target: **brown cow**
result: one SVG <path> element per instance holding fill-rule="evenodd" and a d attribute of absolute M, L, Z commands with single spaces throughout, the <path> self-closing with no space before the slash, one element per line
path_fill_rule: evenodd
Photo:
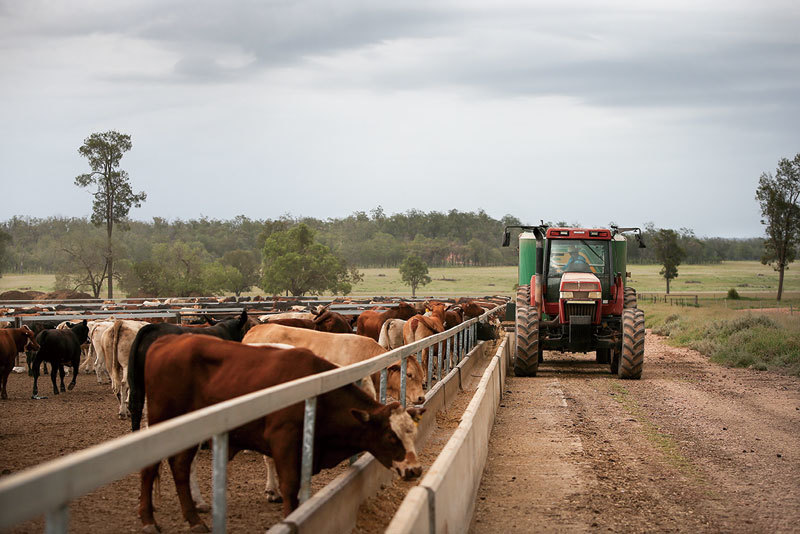
<path fill-rule="evenodd" d="M 290 327 L 307 329 L 314 330 L 317 328 L 313 320 L 308 319 L 290 318 L 283 318 L 281 319 L 274 319 L 270 320 L 267 324 L 276 324 Z"/>
<path fill-rule="evenodd" d="M 283 349 L 251 346 L 202 335 L 183 336 L 165 335 L 153 342 L 146 354 L 144 382 L 148 407 L 148 421 L 152 425 L 210 405 L 299 378 L 335 369 L 334 365 L 301 348 Z M 359 388 L 349 385 L 318 396 L 314 446 L 313 472 L 329 468 L 362 451 L 368 451 L 387 468 L 394 468 L 404 477 L 418 477 L 421 473 L 414 445 L 416 426 L 414 422 L 424 410 L 412 408 L 404 411 L 398 402 L 384 406 L 374 401 Z M 252 421 L 229 433 L 229 459 L 242 450 L 252 450 L 272 457 L 276 465 L 284 502 L 283 511 L 286 516 L 298 506 L 304 409 L 301 402 Z M 183 513 L 193 532 L 208 532 L 207 527 L 199 516 L 190 492 L 189 475 L 196 446 L 168 458 Z M 158 531 L 153 514 L 152 489 L 159 470 L 159 463 L 142 469 L 139 514 L 146 531 Z"/>
<path fill-rule="evenodd" d="M 366 337 L 353 334 L 335 334 L 288 327 L 274 324 L 254 326 L 243 338 L 242 343 L 280 343 L 308 349 L 317 355 L 339 366 L 344 366 L 363 361 L 386 352 L 378 343 Z M 415 358 L 408 357 L 407 369 L 406 403 L 419 404 L 424 403 L 424 392 L 423 388 L 424 372 Z M 399 363 L 388 368 L 387 383 L 387 394 L 396 399 L 400 399 L 401 379 Z M 379 373 L 375 373 L 370 380 L 363 384 L 364 389 L 374 398 L 379 385 Z"/>
<path fill-rule="evenodd" d="M 390 309 L 384 312 L 379 312 L 371 310 L 367 310 L 361 313 L 357 320 L 357 334 L 363 336 L 370 337 L 376 341 L 379 340 L 380 331 L 383 324 L 386 320 L 396 318 L 407 320 L 416 315 L 418 312 L 415 307 L 405 302 L 400 302 L 396 308 Z"/>
<path fill-rule="evenodd" d="M 40 348 L 35 339 L 33 331 L 28 327 L 23 325 L 21 328 L 6 328 L 0 329 L 0 396 L 3 400 L 8 399 L 7 390 L 7 380 L 16 362 L 18 353 L 28 350 L 37 350 Z"/>
<path fill-rule="evenodd" d="M 343 315 L 325 308 L 313 319 L 313 322 L 316 330 L 324 332 L 337 333 L 352 333 L 352 319 L 348 319 Z"/>

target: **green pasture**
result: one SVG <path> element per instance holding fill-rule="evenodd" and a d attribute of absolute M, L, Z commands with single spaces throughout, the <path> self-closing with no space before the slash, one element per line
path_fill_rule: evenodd
<path fill-rule="evenodd" d="M 12 290 L 33 290 L 47 292 L 54 291 L 55 275 L 51 274 L 9 274 L 5 273 L 0 279 L 0 292 Z"/>
<path fill-rule="evenodd" d="M 735 288 L 742 297 L 739 301 L 728 301 L 731 307 L 754 307 L 762 305 L 773 305 L 777 289 L 778 275 L 770 266 L 765 266 L 755 261 L 738 261 L 709 265 L 680 265 L 678 278 L 672 281 L 671 292 L 675 294 L 698 294 L 701 300 L 723 299 L 729 289 Z M 431 283 L 418 289 L 418 295 L 512 295 L 517 281 L 517 268 L 513 266 L 497 267 L 450 267 L 430 269 Z M 365 280 L 353 288 L 352 295 L 411 295 L 410 288 L 402 282 L 397 268 L 361 268 Z M 632 275 L 631 284 L 640 293 L 665 293 L 665 283 L 659 274 L 660 265 L 628 265 Z M 5 274 L 0 279 L 0 291 L 14 289 L 53 290 L 55 276 L 50 274 Z M 784 284 L 784 299 L 786 304 L 794 302 L 800 303 L 800 264 L 793 264 L 786 272 Z M 261 290 L 255 289 L 250 295 L 261 294 Z"/>

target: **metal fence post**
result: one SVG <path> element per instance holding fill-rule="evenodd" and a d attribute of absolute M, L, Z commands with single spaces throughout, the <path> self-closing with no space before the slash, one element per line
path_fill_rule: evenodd
<path fill-rule="evenodd" d="M 450 349 L 451 341 L 452 337 L 448 337 L 445 341 L 445 374 L 449 374 L 450 370 L 450 363 L 451 353 Z"/>
<path fill-rule="evenodd" d="M 443 345 L 442 341 L 439 341 L 437 347 L 437 381 L 442 381 L 442 369 L 443 349 Z"/>
<path fill-rule="evenodd" d="M 68 504 L 65 504 L 60 507 L 45 514 L 46 523 L 45 526 L 45 534 L 65 534 L 68 532 L 69 516 L 69 511 Z"/>
<path fill-rule="evenodd" d="M 432 381 L 433 367 L 433 362 L 434 360 L 432 356 L 432 347 L 428 347 L 428 360 L 426 380 L 426 389 L 430 389 Z"/>
<path fill-rule="evenodd" d="M 380 373 L 380 379 L 379 394 L 380 402 L 385 405 L 386 402 L 387 390 L 388 368 L 383 368 Z"/>
<path fill-rule="evenodd" d="M 227 486 L 228 440 L 228 433 L 222 433 L 213 436 L 213 460 L 212 491 L 213 495 L 212 516 L 213 532 L 223 534 L 226 532 L 227 498 L 226 492 Z"/>
<path fill-rule="evenodd" d="M 311 497 L 311 479 L 313 471 L 313 455 L 314 431 L 317 401 L 317 397 L 306 398 L 305 405 L 302 450 L 301 479 L 301 484 L 299 494 L 299 500 L 301 504 Z"/>
<path fill-rule="evenodd" d="M 401 388 L 400 393 L 402 406 L 405 408 L 406 406 L 406 393 L 407 381 L 406 383 L 407 375 L 407 356 L 401 357 Z"/>

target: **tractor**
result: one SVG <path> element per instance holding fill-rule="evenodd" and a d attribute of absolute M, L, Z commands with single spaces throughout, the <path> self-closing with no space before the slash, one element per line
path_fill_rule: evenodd
<path fill-rule="evenodd" d="M 519 237 L 519 285 L 516 297 L 516 354 L 514 366 L 516 376 L 536 376 L 544 350 L 585 353 L 595 351 L 597 363 L 608 364 L 612 373 L 622 378 L 639 379 L 642 373 L 645 335 L 644 312 L 637 308 L 636 291 L 627 285 L 627 241 L 621 233 L 634 231 L 639 248 L 645 248 L 640 228 L 589 228 L 549 227 L 543 223 L 537 226 L 506 226 L 502 246 L 509 246 L 511 228 L 523 230 Z"/>

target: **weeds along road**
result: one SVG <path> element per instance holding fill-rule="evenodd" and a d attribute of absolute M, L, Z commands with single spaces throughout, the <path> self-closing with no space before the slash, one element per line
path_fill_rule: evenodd
<path fill-rule="evenodd" d="M 613 379 L 606 367 L 593 363 L 593 356 L 546 353 L 537 378 L 509 378 L 491 438 L 488 461 L 477 497 L 471 532 L 643 532 L 797 532 L 800 528 L 800 379 L 763 372 L 719 367 L 692 350 L 668 347 L 662 338 L 647 334 L 644 374 L 639 382 Z"/>

